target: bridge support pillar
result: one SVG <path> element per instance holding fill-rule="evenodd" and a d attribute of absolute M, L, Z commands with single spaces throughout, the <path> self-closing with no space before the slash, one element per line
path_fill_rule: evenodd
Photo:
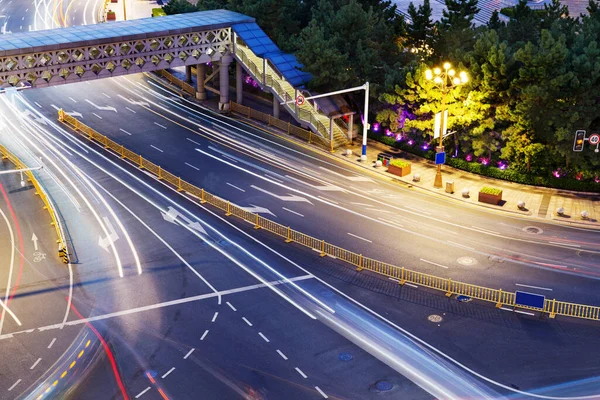
<path fill-rule="evenodd" d="M 220 65 L 219 72 L 220 85 L 219 86 L 220 91 L 219 110 L 224 111 L 229 110 L 229 66 L 231 62 L 231 59 L 226 59 L 222 58 L 218 65 Z"/>
<path fill-rule="evenodd" d="M 276 96 L 274 94 L 273 96 L 273 117 L 279 119 L 280 115 L 280 105 L 278 100 Z"/>
<path fill-rule="evenodd" d="M 348 132 L 348 138 L 350 141 L 351 143 L 353 140 L 353 120 L 354 115 L 352 114 L 349 115 Z"/>
<path fill-rule="evenodd" d="M 207 95 L 205 87 L 206 63 L 201 63 L 196 66 L 196 73 L 197 83 L 196 98 L 199 100 L 207 100 Z M 186 71 L 187 73 L 187 68 Z"/>
<path fill-rule="evenodd" d="M 236 102 L 241 105 L 243 101 L 243 80 L 242 65 L 238 62 L 236 62 Z"/>
<path fill-rule="evenodd" d="M 185 68 L 186 74 L 186 82 L 191 83 L 192 81 L 192 67 L 191 65 L 187 65 Z"/>

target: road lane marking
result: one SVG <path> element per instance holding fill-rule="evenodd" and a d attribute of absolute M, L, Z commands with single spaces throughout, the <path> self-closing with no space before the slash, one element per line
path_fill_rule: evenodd
<path fill-rule="evenodd" d="M 523 284 L 516 283 L 515 285 L 517 286 L 530 288 L 535 289 L 551 291 L 554 289 L 549 288 L 534 286 L 527 285 Z"/>
<path fill-rule="evenodd" d="M 304 217 L 304 215 L 300 213 L 296 212 L 285 207 L 283 207 L 281 208 L 291 213 L 298 215 L 302 217 Z"/>
<path fill-rule="evenodd" d="M 245 192 L 245 190 L 238 187 L 228 182 L 226 182 L 226 184 L 240 191 Z"/>
<path fill-rule="evenodd" d="M 371 178 L 364 176 L 347 176 L 340 173 L 334 171 L 325 167 L 320 166 L 319 169 L 326 171 L 330 173 L 341 177 L 351 181 L 358 182 L 369 182 L 376 183 Z"/>
<path fill-rule="evenodd" d="M 265 342 L 269 343 L 270 341 L 263 333 L 259 332 L 258 333 L 265 341 Z"/>
<path fill-rule="evenodd" d="M 77 100 L 73 99 L 75 98 L 69 97 L 69 99 L 75 103 L 78 103 Z"/>
<path fill-rule="evenodd" d="M 277 182 L 281 183 L 285 182 L 284 181 L 274 177 L 272 175 L 268 174 L 265 173 L 265 176 Z"/>
<path fill-rule="evenodd" d="M 131 136 L 133 134 L 121 128 L 119 130 Z"/>
<path fill-rule="evenodd" d="M 91 113 L 100 119 L 103 119 L 101 116 L 93 112 Z"/>
<path fill-rule="evenodd" d="M 388 220 L 380 217 L 378 217 L 378 219 L 385 222 L 398 227 L 403 228 L 404 226 L 400 224 L 393 221 Z"/>
<path fill-rule="evenodd" d="M 391 211 L 385 210 L 374 208 L 366 208 L 366 210 L 372 211 L 380 213 L 392 213 Z"/>
<path fill-rule="evenodd" d="M 406 282 L 403 284 L 414 288 L 418 288 L 418 286 L 411 283 Z M 394 281 L 398 283 L 400 283 L 400 280 L 393 278 L 391 278 L 391 277 L 387 279 Z"/>
<path fill-rule="evenodd" d="M 315 389 L 326 399 L 329 397 L 317 386 L 315 386 Z"/>
<path fill-rule="evenodd" d="M 163 150 L 153 145 L 151 145 L 151 147 L 161 152 L 165 152 Z"/>
<path fill-rule="evenodd" d="M 302 370 L 301 370 L 297 367 L 295 367 L 295 370 L 305 379 L 307 379 L 307 375 L 304 374 Z"/>
<path fill-rule="evenodd" d="M 431 213 L 426 212 L 419 209 L 408 206 L 403 206 L 406 208 L 423 214 L 427 215 L 431 215 Z"/>
<path fill-rule="evenodd" d="M 151 389 L 151 387 L 148 387 L 145 389 L 137 395 L 134 397 L 137 399 L 139 398 Z"/>
<path fill-rule="evenodd" d="M 338 202 L 331 200 L 327 198 L 320 196 L 316 196 L 319 198 L 328 202 L 330 202 L 337 205 L 338 204 L 339 204 Z"/>
<path fill-rule="evenodd" d="M 447 269 L 450 268 L 447 266 L 443 266 L 445 265 L 440 264 L 430 261 L 426 260 L 421 258 L 420 261 L 431 264 L 437 266 Z"/>
<path fill-rule="evenodd" d="M 104 93 L 102 93 L 104 96 L 110 99 L 111 98 L 108 94 Z"/>
<path fill-rule="evenodd" d="M 195 167 L 196 166 L 190 164 L 186 162 L 185 161 L 185 165 L 186 165 L 198 171 L 200 170 L 199 168 Z"/>
<path fill-rule="evenodd" d="M 372 243 L 372 241 L 368 239 L 366 239 L 351 233 L 346 233 L 349 235 L 359 239 L 367 242 Z"/>
<path fill-rule="evenodd" d="M 220 312 L 215 312 L 215 313 L 211 321 L 213 323 L 215 322 L 219 313 Z"/>
<path fill-rule="evenodd" d="M 162 376 L 161 378 L 163 379 L 165 378 L 175 370 L 175 367 L 173 367 L 163 375 Z"/>
<path fill-rule="evenodd" d="M 137 112 L 128 107 L 125 107 L 126 109 L 133 113 L 135 113 Z"/>
<path fill-rule="evenodd" d="M 56 340 L 56 338 L 53 338 L 51 342 L 50 343 L 47 348 L 50 349 L 52 347 Z"/>
<path fill-rule="evenodd" d="M 193 347 L 183 358 L 183 359 L 187 359 L 195 350 Z"/>
<path fill-rule="evenodd" d="M 230 161 L 237 164 L 239 162 L 236 159 L 228 155 L 224 154 L 222 154 L 222 157 L 229 159 Z"/>
<path fill-rule="evenodd" d="M 360 206 L 371 207 L 375 206 L 373 204 L 369 204 L 356 202 L 350 202 L 350 204 L 358 205 Z"/>
<path fill-rule="evenodd" d="M 515 310 L 505 307 L 500 307 L 501 310 L 509 311 L 510 312 L 514 312 L 527 315 L 534 316 L 536 315 L 534 313 L 518 310 L 515 309 Z"/>
<path fill-rule="evenodd" d="M 229 302 L 226 302 L 226 303 L 234 312 L 238 310 Z"/>
<path fill-rule="evenodd" d="M 276 350 L 277 352 L 284 360 L 288 360 L 288 357 L 282 352 L 278 349 Z"/>
<path fill-rule="evenodd" d="M 464 248 L 470 250 L 475 251 L 475 249 L 471 247 L 466 246 L 462 244 L 447 240 L 448 243 Z"/>
<path fill-rule="evenodd" d="M 566 246 L 577 247 L 577 248 L 581 247 L 580 245 L 564 243 L 556 242 L 549 241 L 551 242 L 548 243 L 553 244 L 562 245 Z"/>
<path fill-rule="evenodd" d="M 12 389 L 14 389 L 21 381 L 21 379 L 18 379 L 8 390 L 8 391 L 12 391 Z"/>
<path fill-rule="evenodd" d="M 205 330 L 205 331 L 201 337 L 200 340 L 203 341 L 205 337 L 206 337 L 209 332 L 209 330 Z"/>
<path fill-rule="evenodd" d="M 39 108 L 43 108 L 42 107 L 38 102 L 34 102 L 34 104 L 36 104 Z"/>
<path fill-rule="evenodd" d="M 154 122 L 154 124 L 164 129 L 167 129 L 167 127 L 156 122 Z"/>
<path fill-rule="evenodd" d="M 199 146 L 200 146 L 200 143 L 197 142 L 189 138 L 186 138 L 187 140 Z"/>
<path fill-rule="evenodd" d="M 499 235 L 501 234 L 498 232 L 475 226 L 470 226 L 476 230 L 483 231 L 485 233 L 491 233 Z"/>
<path fill-rule="evenodd" d="M 30 368 L 30 370 L 34 369 L 39 363 L 42 359 L 43 358 L 38 358 Z"/>
<path fill-rule="evenodd" d="M 247 319 L 244 317 L 241 318 L 251 327 L 253 326 L 251 322 Z"/>

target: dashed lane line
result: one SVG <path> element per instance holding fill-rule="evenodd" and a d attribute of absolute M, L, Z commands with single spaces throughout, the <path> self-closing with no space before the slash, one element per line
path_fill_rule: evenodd
<path fill-rule="evenodd" d="M 245 190 L 238 187 L 228 182 L 226 182 L 227 185 L 232 187 L 242 192 L 245 192 Z"/>
<path fill-rule="evenodd" d="M 347 233 L 347 234 L 356 238 L 367 242 L 372 243 L 372 241 L 368 239 L 360 237 L 360 236 L 350 233 Z"/>
<path fill-rule="evenodd" d="M 167 129 L 167 127 L 156 122 L 154 122 L 154 124 L 164 129 Z"/>
<path fill-rule="evenodd" d="M 203 341 L 209 332 L 209 330 L 205 330 L 205 331 L 201 337 L 200 340 Z"/>
<path fill-rule="evenodd" d="M 169 375 L 175 370 L 175 367 L 173 367 L 165 373 L 161 378 L 164 379 Z"/>
<path fill-rule="evenodd" d="M 183 358 L 183 359 L 187 359 L 195 350 L 193 347 Z"/>
<path fill-rule="evenodd" d="M 128 107 L 125 107 L 126 109 L 133 113 L 135 113 L 137 112 Z"/>
<path fill-rule="evenodd" d="M 185 165 L 186 165 L 198 171 L 199 171 L 201 170 L 197 167 L 193 165 L 186 162 L 185 161 Z"/>
<path fill-rule="evenodd" d="M 289 209 L 285 207 L 283 207 L 281 208 L 291 213 L 295 214 L 299 216 L 304 217 L 304 215 L 295 211 Z"/>
<path fill-rule="evenodd" d="M 213 323 L 215 322 L 218 316 L 219 312 L 215 312 L 213 317 L 211 321 Z"/>
<path fill-rule="evenodd" d="M 134 397 L 137 399 L 139 398 L 151 389 L 151 387 L 148 387 L 145 389 L 137 395 Z"/>
<path fill-rule="evenodd" d="M 276 350 L 277 352 L 284 360 L 288 360 L 288 357 L 282 352 L 278 349 Z"/>
<path fill-rule="evenodd" d="M 306 374 L 304 374 L 304 372 L 297 367 L 295 367 L 295 370 L 305 379 L 307 379 L 308 378 Z"/>
<path fill-rule="evenodd" d="M 226 302 L 226 303 L 234 312 L 238 310 L 229 302 Z"/>
<path fill-rule="evenodd" d="M 33 370 L 39 363 L 42 359 L 43 358 L 38 358 L 30 368 L 30 370 Z"/>
<path fill-rule="evenodd" d="M 420 261 L 433 265 L 447 269 L 450 267 L 444 265 L 427 260 L 421 258 Z"/>
<path fill-rule="evenodd" d="M 251 327 L 254 325 L 247 319 L 245 318 L 247 317 L 242 317 L 242 318 L 246 324 L 247 324 Z"/>
<path fill-rule="evenodd" d="M 21 381 L 21 379 L 18 379 L 9 389 L 8 387 L 8 391 L 12 391 Z"/>
<path fill-rule="evenodd" d="M 163 150 L 153 145 L 150 146 L 158 151 L 163 152 L 164 152 Z"/>
<path fill-rule="evenodd" d="M 317 386 L 315 386 L 315 388 L 323 397 L 323 398 L 327 399 L 328 398 L 327 394 L 323 392 L 324 391 Z"/>
<path fill-rule="evenodd" d="M 265 339 L 265 342 L 269 343 L 270 341 L 263 333 L 259 332 L 258 334 L 263 338 L 264 341 Z"/>

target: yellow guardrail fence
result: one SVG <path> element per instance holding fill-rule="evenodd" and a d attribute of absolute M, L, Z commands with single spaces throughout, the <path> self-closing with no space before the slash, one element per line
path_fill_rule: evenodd
<path fill-rule="evenodd" d="M 44 205 L 44 209 L 48 211 L 51 219 L 51 224 L 54 228 L 57 236 L 58 254 L 65 264 L 69 262 L 65 238 L 63 236 L 58 220 L 57 214 L 52 204 L 47 195 L 31 171 L 27 170 L 28 171 L 23 171 L 26 175 L 28 179 L 27 180 L 32 183 L 35 189 L 35 194 L 39 195 Z M 27 167 L 23 162 L 2 145 L 0 145 L 0 153 L 3 159 L 8 159 L 18 169 L 26 169 Z"/>
<path fill-rule="evenodd" d="M 293 242 L 318 251 L 321 256 L 328 256 L 348 263 L 356 267 L 358 271 L 367 270 L 396 280 L 401 284 L 409 283 L 443 292 L 449 297 L 455 294 L 493 303 L 498 307 L 504 306 L 526 308 L 546 313 L 552 318 L 558 315 L 594 320 L 600 320 L 600 307 L 546 299 L 543 308 L 533 308 L 516 304 L 516 294 L 498 289 L 494 289 L 457 281 L 407 269 L 366 257 L 362 254 L 356 253 L 315 238 L 263 217 L 257 214 L 249 212 L 227 200 L 214 195 L 170 173 L 139 155 L 127 149 L 60 110 L 58 111 L 59 121 L 69 125 L 89 139 L 96 142 L 113 151 L 121 157 L 154 174 L 160 179 L 168 182 L 180 191 L 189 193 L 197 197 L 202 204 L 207 203 L 225 212 L 226 216 L 234 216 L 253 224 L 256 229 L 263 229 L 283 238 L 288 243 Z"/>

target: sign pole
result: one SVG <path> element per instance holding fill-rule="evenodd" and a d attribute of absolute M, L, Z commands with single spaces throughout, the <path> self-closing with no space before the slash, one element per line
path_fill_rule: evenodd
<path fill-rule="evenodd" d="M 364 86 L 365 92 L 364 116 L 363 130 L 362 151 L 361 157 L 361 161 L 367 161 L 367 137 L 368 119 L 369 97 L 369 82 L 366 82 Z"/>

